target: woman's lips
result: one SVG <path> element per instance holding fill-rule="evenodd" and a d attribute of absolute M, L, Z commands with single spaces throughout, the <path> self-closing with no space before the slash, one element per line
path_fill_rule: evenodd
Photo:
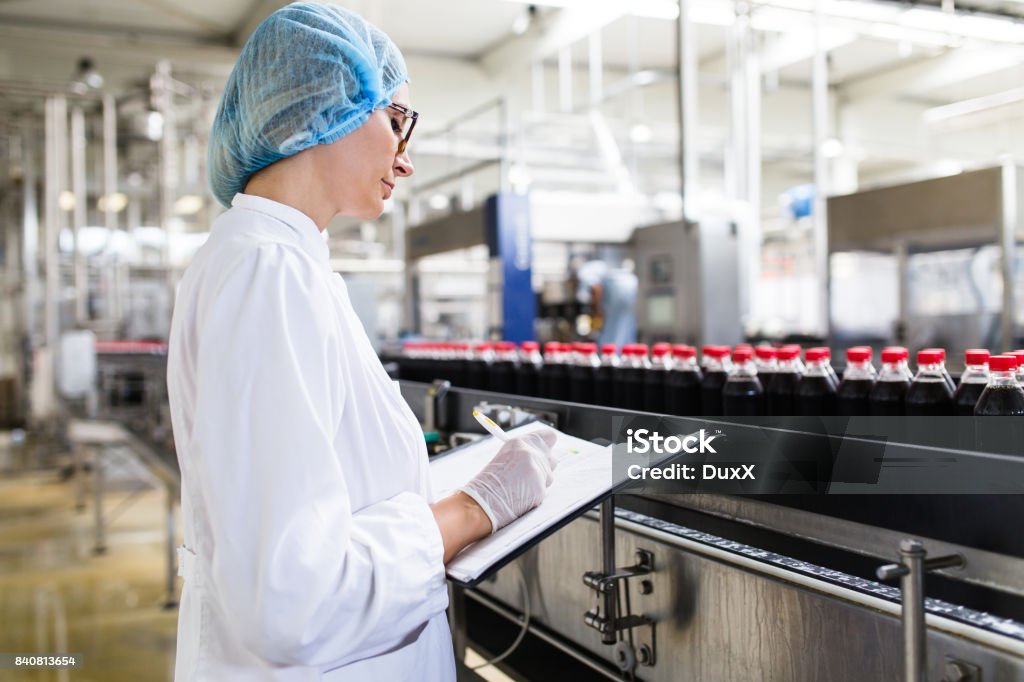
<path fill-rule="evenodd" d="M 381 181 L 385 188 L 385 193 L 384 198 L 385 200 L 390 199 L 393 189 L 394 185 L 383 180 Z"/>

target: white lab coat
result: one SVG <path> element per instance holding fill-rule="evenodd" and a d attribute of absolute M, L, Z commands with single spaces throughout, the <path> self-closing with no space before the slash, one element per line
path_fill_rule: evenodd
<path fill-rule="evenodd" d="M 330 269 L 327 245 L 312 220 L 293 208 L 263 198 L 238 194 L 231 209 L 221 215 L 180 282 L 170 335 L 168 386 L 174 435 L 182 475 L 183 571 L 185 578 L 179 616 L 175 680 L 360 680 L 455 680 L 453 650 L 445 612 L 447 597 L 441 536 L 428 504 L 430 489 L 426 450 L 419 424 L 381 365 L 351 305 L 343 280 Z"/>

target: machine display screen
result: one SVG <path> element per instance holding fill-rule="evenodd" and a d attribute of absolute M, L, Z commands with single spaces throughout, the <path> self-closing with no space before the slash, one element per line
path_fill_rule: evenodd
<path fill-rule="evenodd" d="M 675 296 L 671 294 L 650 295 L 647 300 L 647 315 L 648 323 L 653 326 L 671 326 L 675 321 Z"/>

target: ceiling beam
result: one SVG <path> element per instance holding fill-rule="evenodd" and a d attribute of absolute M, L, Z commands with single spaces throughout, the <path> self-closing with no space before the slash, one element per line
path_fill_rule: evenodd
<path fill-rule="evenodd" d="M 925 95 L 931 90 L 967 81 L 1002 70 L 1018 66 L 1024 62 L 1024 48 L 1013 46 L 982 48 L 961 48 L 953 50 L 935 58 L 918 61 L 873 75 L 849 79 L 839 87 L 840 94 L 848 101 L 899 95 Z"/>

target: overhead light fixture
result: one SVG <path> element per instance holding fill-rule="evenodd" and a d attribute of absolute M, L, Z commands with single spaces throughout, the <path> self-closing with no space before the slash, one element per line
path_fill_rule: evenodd
<path fill-rule="evenodd" d="M 825 140 L 821 146 L 821 153 L 824 158 L 831 159 L 837 158 L 843 155 L 844 149 L 844 144 L 838 139 L 834 137 Z"/>
<path fill-rule="evenodd" d="M 145 125 L 145 136 L 152 141 L 159 141 L 163 137 L 164 116 L 159 112 L 155 111 L 151 111 L 146 114 Z"/>
<path fill-rule="evenodd" d="M 121 211 L 126 207 L 128 199 L 124 193 L 117 192 L 112 194 L 100 196 L 97 202 L 97 209 L 101 212 L 112 212 L 116 213 Z"/>
<path fill-rule="evenodd" d="M 653 137 L 652 131 L 650 127 L 644 124 L 636 124 L 630 128 L 629 135 L 630 139 L 632 142 L 641 144 L 650 142 Z"/>
<path fill-rule="evenodd" d="M 70 88 L 74 93 L 81 95 L 87 94 L 91 90 L 97 90 L 103 87 L 104 83 L 104 78 L 96 71 L 92 57 L 82 57 L 78 60 L 76 71 L 71 81 Z"/>
<path fill-rule="evenodd" d="M 204 201 L 201 196 L 193 194 L 188 194 L 180 197 L 174 202 L 173 209 L 174 213 L 178 215 L 193 215 L 199 212 L 203 207 Z"/>
<path fill-rule="evenodd" d="M 516 35 L 523 35 L 528 30 L 537 11 L 536 5 L 531 4 L 521 13 L 517 15 L 512 24 L 511 30 Z"/>
<path fill-rule="evenodd" d="M 448 196 L 442 193 L 435 193 L 428 199 L 428 205 L 435 210 L 444 210 L 448 208 L 450 204 L 450 200 Z"/>
<path fill-rule="evenodd" d="M 58 197 L 58 205 L 61 210 L 66 211 L 70 211 L 74 210 L 76 203 L 76 199 L 74 193 L 68 190 L 63 190 Z"/>

